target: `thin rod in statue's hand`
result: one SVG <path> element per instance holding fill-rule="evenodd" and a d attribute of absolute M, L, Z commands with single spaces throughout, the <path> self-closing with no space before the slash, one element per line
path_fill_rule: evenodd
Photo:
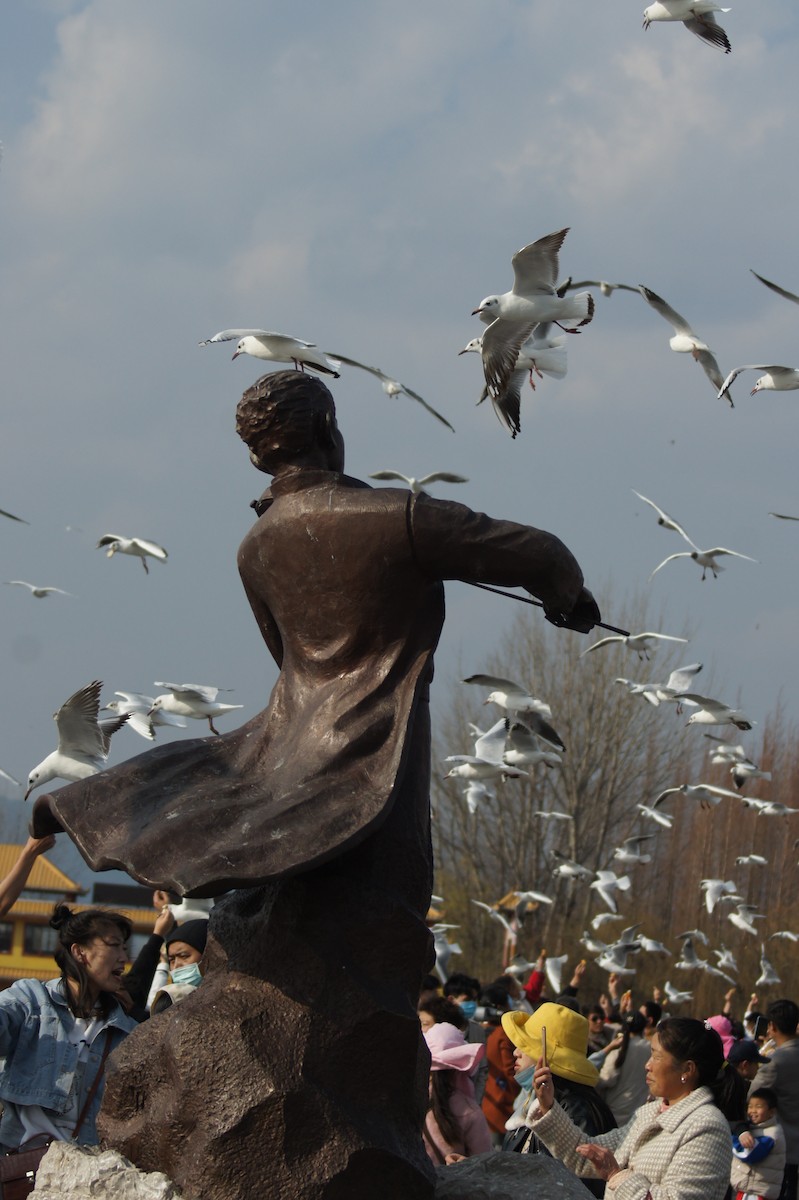
<path fill-rule="evenodd" d="M 543 602 L 534 598 L 523 596 L 488 585 L 472 581 L 465 581 L 470 583 L 471 585 L 520 602 L 539 607 L 544 608 Z M 630 636 L 630 631 L 599 621 L 594 626 L 626 637 Z"/>

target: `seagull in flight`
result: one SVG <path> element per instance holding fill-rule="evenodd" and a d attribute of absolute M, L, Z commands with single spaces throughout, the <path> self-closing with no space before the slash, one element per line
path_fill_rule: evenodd
<path fill-rule="evenodd" d="M 490 395 L 494 410 L 501 424 L 511 433 L 513 440 L 520 431 L 521 395 L 525 381 L 529 380 L 530 387 L 535 391 L 534 373 L 540 376 L 547 375 L 557 379 L 563 379 L 567 372 L 567 354 L 565 346 L 565 335 L 551 336 L 547 333 L 551 323 L 543 323 L 536 326 L 532 334 L 521 346 L 515 365 L 504 391 L 499 395 L 490 394 L 485 386 L 476 404 L 481 404 Z M 478 337 L 471 340 L 458 355 L 470 352 L 483 353 L 483 337 Z"/>
<path fill-rule="evenodd" d="M 488 687 L 492 689 L 483 704 L 493 703 L 505 710 L 506 714 L 512 714 L 526 719 L 533 713 L 548 718 L 552 716 L 551 708 L 544 702 L 531 695 L 527 688 L 513 680 L 502 677 L 479 673 L 466 678 L 462 681 L 468 684 Z"/>
<path fill-rule="evenodd" d="M 386 374 L 379 368 L 369 366 L 351 358 L 341 355 L 335 355 L 338 363 L 362 370 L 374 376 L 380 380 L 384 392 L 391 398 L 402 394 L 414 400 L 439 421 L 454 432 L 454 428 L 447 419 L 430 405 L 422 396 L 399 381 Z"/>
<path fill-rule="evenodd" d="M 669 342 L 671 349 L 678 353 L 690 353 L 701 366 L 718 393 L 722 387 L 723 378 L 716 359 L 706 344 L 699 338 L 685 319 L 665 302 L 661 297 L 643 285 L 639 286 L 640 293 L 653 309 L 672 325 L 675 332 Z M 727 397 L 732 408 L 734 403 L 728 392 Z"/>
<path fill-rule="evenodd" d="M 29 524 L 28 521 L 13 514 L 5 510 L 0 509 L 0 516 L 4 517 L 11 520 L 21 523 Z"/>
<path fill-rule="evenodd" d="M 407 476 L 397 471 L 388 469 L 372 473 L 369 477 L 378 481 L 395 480 L 406 483 L 413 494 L 425 493 L 425 486 L 438 481 L 455 484 L 468 482 L 468 478 L 447 471 L 434 471 L 419 478 Z"/>
<path fill-rule="evenodd" d="M 553 875 L 569 878 L 592 878 L 596 872 L 572 860 L 556 849 L 551 849 L 551 855 L 557 864 L 553 869 Z M 615 913 L 616 909 L 615 905 L 608 905 Z"/>
<path fill-rule="evenodd" d="M 656 648 L 649 643 L 657 643 L 657 641 L 668 641 L 686 644 L 689 639 L 653 632 L 644 632 L 635 634 L 607 636 L 594 643 L 581 653 L 580 658 L 602 646 L 614 643 L 620 643 L 635 652 L 638 656 L 639 660 L 643 659 L 650 660 L 650 650 Z"/>
<path fill-rule="evenodd" d="M 613 855 L 614 859 L 622 863 L 631 865 L 640 864 L 645 864 L 651 861 L 651 854 L 641 852 L 641 847 L 644 843 L 655 839 L 656 833 L 627 837 L 620 846 L 616 848 Z"/>
<path fill-rule="evenodd" d="M 738 375 L 744 371 L 751 370 L 762 370 L 766 373 L 757 379 L 750 395 L 765 390 L 783 391 L 799 389 L 799 368 L 778 365 L 760 364 L 748 364 L 733 369 L 725 379 L 718 393 L 718 398 L 723 398 Z"/>
<path fill-rule="evenodd" d="M 538 324 L 554 322 L 567 332 L 580 332 L 562 323 L 577 321 L 579 326 L 590 323 L 594 312 L 594 299 L 588 291 L 570 297 L 558 295 L 557 282 L 559 271 L 558 255 L 568 232 L 568 227 L 543 237 L 519 250 L 512 258 L 514 281 L 511 290 L 503 294 L 486 296 L 471 314 L 479 316 L 488 326 L 483 336 L 482 359 L 487 389 L 492 397 L 498 398 L 502 396 L 515 369 L 521 347 Z"/>
<path fill-rule="evenodd" d="M 315 344 L 285 334 L 258 329 L 228 329 L 219 332 L 211 337 L 200 342 L 200 346 L 236 340 L 237 344 L 232 360 L 244 354 L 260 360 L 282 363 L 293 363 L 296 370 L 308 370 L 338 378 L 340 362 L 319 350 Z"/>
<path fill-rule="evenodd" d="M 683 557 L 688 557 L 697 563 L 702 569 L 702 581 L 705 580 L 707 571 L 710 570 L 715 579 L 725 569 L 715 560 L 722 556 L 731 556 L 754 562 L 758 561 L 747 555 L 722 547 L 715 547 L 704 550 L 699 549 L 687 536 L 686 540 L 694 547 L 691 551 L 679 552 L 670 555 L 659 564 L 652 572 L 649 577 L 650 581 L 668 562 Z"/>
<path fill-rule="evenodd" d="M 799 304 L 799 295 L 789 291 L 774 283 L 766 279 L 750 268 L 751 272 L 760 282 L 780 296 L 794 303 Z"/>
<path fill-rule="evenodd" d="M 613 871 L 605 870 L 596 871 L 596 876 L 589 886 L 598 892 L 610 911 L 617 911 L 616 894 L 617 890 L 628 891 L 631 885 L 630 878 L 626 875 L 619 877 Z"/>
<path fill-rule="evenodd" d="M 99 720 L 99 704 L 102 682 L 97 680 L 77 691 L 64 702 L 54 715 L 58 733 L 58 747 L 30 771 L 24 796 L 25 801 L 34 789 L 56 778 L 72 782 L 84 779 L 99 773 L 105 765 L 109 752 L 111 736 L 127 722 L 128 716 L 124 714 L 111 719 Z"/>
<path fill-rule="evenodd" d="M 654 502 L 636 491 L 635 489 L 631 489 L 636 496 L 647 504 L 657 513 L 658 517 L 657 523 L 666 529 L 674 531 L 680 534 L 685 540 L 690 541 L 684 529 L 672 518 Z"/>
<path fill-rule="evenodd" d="M 747 932 L 754 936 L 757 936 L 757 931 L 753 922 L 757 919 L 764 919 L 764 914 L 757 913 L 755 905 L 740 903 L 736 907 L 736 912 L 727 914 L 730 921 L 743 932 Z"/>
<path fill-rule="evenodd" d="M 21 580 L 6 581 L 7 585 L 16 586 L 20 586 L 28 589 L 33 597 L 41 598 L 45 598 L 50 595 L 59 594 L 67 596 L 71 596 L 72 594 L 58 587 L 37 585 Z"/>
<path fill-rule="evenodd" d="M 726 895 L 734 895 L 737 890 L 737 886 L 734 881 L 730 880 L 712 879 L 703 879 L 700 883 L 700 888 L 705 894 L 705 903 L 708 913 L 712 913 L 720 899 Z"/>
<path fill-rule="evenodd" d="M 155 681 L 155 687 L 168 689 L 166 693 L 156 696 L 149 711 L 150 716 L 156 713 L 166 713 L 191 719 L 208 720 L 210 731 L 219 736 L 219 731 L 214 727 L 213 719 L 236 709 L 241 709 L 244 705 L 223 703 L 216 700 L 220 689 L 213 686 L 190 684 L 183 683 L 179 684 Z"/>
<path fill-rule="evenodd" d="M 755 983 L 755 987 L 761 987 L 780 984 L 782 981 L 776 970 L 767 958 L 765 950 L 765 945 L 761 943 L 761 952 L 760 961 L 761 973 Z"/>
<path fill-rule="evenodd" d="M 747 731 L 752 728 L 752 724 L 746 716 L 739 710 L 734 710 L 721 701 L 692 692 L 680 693 L 680 699 L 691 701 L 698 710 L 689 716 L 688 724 L 703 724 L 718 725 L 731 724 L 743 731 Z M 737 794 L 721 789 L 723 793 L 734 796 Z"/>
<path fill-rule="evenodd" d="M 730 8 L 723 8 L 712 0 L 657 0 L 644 10 L 643 28 L 648 29 L 652 22 L 681 21 L 688 30 L 701 39 L 727 53 L 731 53 L 731 47 L 727 33 L 717 24 L 715 12 L 729 13 Z"/>
<path fill-rule="evenodd" d="M 737 793 L 721 787 L 701 783 L 696 785 L 689 785 L 685 784 L 665 789 L 659 795 L 654 802 L 655 809 L 668 795 L 679 794 L 697 800 L 702 808 L 720 805 L 722 798 L 740 799 Z"/>
<path fill-rule="evenodd" d="M 109 559 L 116 553 L 121 553 L 126 555 L 137 556 L 141 561 L 144 571 L 149 574 L 149 570 L 146 560 L 148 556 L 162 562 L 166 561 L 168 555 L 166 550 L 158 544 L 136 537 L 129 538 L 118 535 L 108 534 L 101 537 L 97 544 L 96 548 L 106 547 L 106 555 Z"/>
<path fill-rule="evenodd" d="M 155 727 L 169 726 L 187 728 L 186 721 L 175 715 L 160 708 L 153 712 L 154 697 L 141 694 L 118 691 L 113 694 L 121 698 L 110 702 L 103 707 L 120 715 L 128 714 L 128 727 L 147 740 L 155 740 Z"/>

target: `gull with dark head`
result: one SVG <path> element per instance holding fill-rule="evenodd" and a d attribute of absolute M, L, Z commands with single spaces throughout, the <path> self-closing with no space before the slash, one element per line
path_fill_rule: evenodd
<path fill-rule="evenodd" d="M 34 789 L 57 778 L 73 783 L 99 773 L 104 767 L 108 756 L 111 736 L 128 721 L 127 714 L 99 721 L 99 704 L 102 682 L 96 680 L 77 691 L 64 702 L 54 715 L 58 733 L 58 747 L 29 772 L 25 796 L 26 800 Z"/>
<path fill-rule="evenodd" d="M 689 353 L 701 366 L 718 393 L 722 387 L 724 380 L 716 359 L 706 343 L 699 338 L 685 319 L 670 306 L 658 295 L 644 285 L 640 285 L 640 293 L 655 311 L 671 324 L 675 332 L 669 342 L 670 348 L 677 353 Z M 734 403 L 728 392 L 727 398 L 732 408 Z"/>
<path fill-rule="evenodd" d="M 594 643 L 581 653 L 580 657 L 608 644 L 619 643 L 634 651 L 638 656 L 639 660 L 644 659 L 649 660 L 651 651 L 655 649 L 658 641 L 666 641 L 686 644 L 689 639 L 653 632 L 643 632 L 638 634 L 618 635 L 607 636 Z"/>
<path fill-rule="evenodd" d="M 338 378 L 340 362 L 319 350 L 315 344 L 285 334 L 259 329 L 226 329 L 200 342 L 200 346 L 231 341 L 238 342 L 232 360 L 243 354 L 265 361 L 281 363 L 293 363 L 296 370 L 308 370 Z"/>
<path fill-rule="evenodd" d="M 701 39 L 727 53 L 731 53 L 731 46 L 727 34 L 718 24 L 714 14 L 718 12 L 726 13 L 731 10 L 718 5 L 714 0 L 657 0 L 644 10 L 643 28 L 648 29 L 652 22 L 681 22 L 691 32 Z"/>
<path fill-rule="evenodd" d="M 145 573 L 150 573 L 146 560 L 149 556 L 164 563 L 168 557 L 167 551 L 159 545 L 150 541 L 136 537 L 127 537 L 109 534 L 101 537 L 97 544 L 96 548 L 106 548 L 106 556 L 110 558 L 117 553 L 138 557 L 142 564 Z"/>
<path fill-rule="evenodd" d="M 483 336 L 482 359 L 487 389 L 492 397 L 502 396 L 515 369 L 521 347 L 539 323 L 554 322 L 567 332 L 579 332 L 564 323 L 576 321 L 581 326 L 591 322 L 594 310 L 593 296 L 587 292 L 564 297 L 558 294 L 559 254 L 569 228 L 565 228 L 541 238 L 518 251 L 513 257 L 514 282 L 511 290 L 503 294 L 486 296 L 474 310 L 488 326 Z"/>
<path fill-rule="evenodd" d="M 766 373 L 757 379 L 750 395 L 766 390 L 783 391 L 799 389 L 799 368 L 780 365 L 758 364 L 748 364 L 733 369 L 724 380 L 718 393 L 719 398 L 724 397 L 737 376 L 744 371 L 751 370 L 762 370 Z"/>

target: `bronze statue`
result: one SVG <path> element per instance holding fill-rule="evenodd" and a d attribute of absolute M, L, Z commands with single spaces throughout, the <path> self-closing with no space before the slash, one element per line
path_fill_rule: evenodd
<path fill-rule="evenodd" d="M 33 823 L 37 835 L 65 828 L 95 871 L 119 866 L 141 881 L 195 895 L 228 895 L 213 908 L 204 982 L 188 1000 L 131 1035 L 117 1055 L 99 1125 L 108 1141 L 144 1168 L 164 1170 L 192 1197 L 327 1199 L 379 1192 L 383 1200 L 423 1200 L 433 1191 L 419 1132 L 427 1098 L 427 1066 L 414 1007 L 421 978 L 432 962 L 426 915 L 432 882 L 429 818 L 430 736 L 428 702 L 433 653 L 443 624 L 445 579 L 523 586 L 542 600 L 549 619 L 587 633 L 600 616 L 571 552 L 552 535 L 399 489 L 375 489 L 343 474 L 344 449 L 330 392 L 318 379 L 288 371 L 265 376 L 243 394 L 236 422 L 255 466 L 273 476 L 272 486 L 255 505 L 259 517 L 239 549 L 239 570 L 258 625 L 281 672 L 266 709 L 233 734 L 165 745 L 37 801 Z"/>

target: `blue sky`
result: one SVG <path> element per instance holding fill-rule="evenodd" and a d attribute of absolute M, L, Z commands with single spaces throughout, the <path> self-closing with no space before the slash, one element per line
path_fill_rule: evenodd
<path fill-rule="evenodd" d="M 459 0 L 397 4 L 236 3 L 223 10 L 203 0 L 28 2 L 7 6 L 0 57 L 0 236 L 2 243 L 0 506 L 29 519 L 29 527 L 0 521 L 1 577 L 56 585 L 76 594 L 38 602 L 17 588 L 0 587 L 0 651 L 6 695 L 0 765 L 21 779 L 55 744 L 51 714 L 69 694 L 95 677 L 114 689 L 149 691 L 157 678 L 230 686 L 245 718 L 265 706 L 275 677 L 239 586 L 234 557 L 261 482 L 234 433 L 237 397 L 260 373 L 256 362 L 197 342 L 228 326 L 259 326 L 300 336 L 394 373 L 449 417 L 453 435 L 406 399 L 388 400 L 371 377 L 348 370 L 333 387 L 353 475 L 390 467 L 417 475 L 439 467 L 469 476 L 468 486 L 437 490 L 483 510 L 553 530 L 575 551 L 590 586 L 610 583 L 620 599 L 648 587 L 665 632 L 693 631 L 685 657 L 713 664 L 720 695 L 740 702 L 761 725 L 780 697 L 792 719 L 799 715 L 796 674 L 799 526 L 770 519 L 769 510 L 799 514 L 797 393 L 748 395 L 755 372 L 737 381 L 733 411 L 717 399 L 697 363 L 668 349 L 669 327 L 635 294 L 598 295 L 595 322 L 569 343 L 569 374 L 525 391 L 520 438 L 512 443 L 487 406 L 475 408 L 481 385 L 479 360 L 456 354 L 480 329 L 471 311 L 485 294 L 511 286 L 510 256 L 522 245 L 568 224 L 561 274 L 648 285 L 681 312 L 716 352 L 723 372 L 748 361 L 796 365 L 798 309 L 758 285 L 749 267 L 799 293 L 799 253 L 792 237 L 797 201 L 794 125 L 798 15 L 790 0 L 736 6 L 722 18 L 734 50 L 725 57 L 675 24 L 641 29 L 640 5 Z M 448 587 L 448 625 L 438 659 L 439 705 L 456 675 L 480 670 L 509 614 L 503 602 Z M 631 494 L 632 487 L 659 502 L 701 546 L 720 544 L 753 556 L 703 584 L 694 564 L 678 560 L 646 583 L 655 564 L 682 547 Z M 146 577 L 135 560 L 104 557 L 93 545 L 107 532 L 146 536 L 166 546 L 171 557 Z M 113 762 L 146 745 L 125 732 L 115 740 Z"/>

